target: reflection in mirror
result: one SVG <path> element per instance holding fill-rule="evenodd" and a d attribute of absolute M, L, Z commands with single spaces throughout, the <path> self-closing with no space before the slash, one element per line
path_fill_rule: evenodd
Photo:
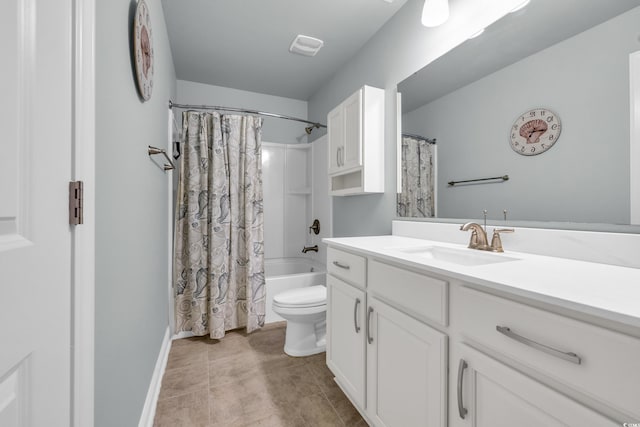
<path fill-rule="evenodd" d="M 428 218 L 435 217 L 435 162 L 436 140 L 425 138 L 421 136 L 403 133 L 401 141 L 401 189 L 397 197 L 397 215 L 401 217 L 413 217 Z"/>
<path fill-rule="evenodd" d="M 399 84 L 398 89 L 402 96 L 402 131 L 438 140 L 437 168 L 434 172 L 434 200 L 438 218 L 478 218 L 484 209 L 488 210 L 490 219 L 502 219 L 505 208 L 512 220 L 621 224 L 630 224 L 630 121 L 629 56 L 639 49 L 640 0 L 603 1 L 599 0 L 534 0 L 525 8 L 494 23 L 480 36 L 466 42 Z M 542 154 L 525 156 L 513 150 L 510 144 L 513 130 L 521 131 L 517 118 L 537 108 L 553 110 L 563 125 L 556 144 Z M 450 186 L 446 182 L 500 176 L 507 175 L 511 179 Z M 539 139 L 525 136 L 523 144 Z M 536 116 L 533 120 L 547 120 Z"/>

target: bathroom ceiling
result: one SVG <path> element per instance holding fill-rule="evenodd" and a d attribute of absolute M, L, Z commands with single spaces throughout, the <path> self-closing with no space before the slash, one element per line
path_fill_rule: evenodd
<path fill-rule="evenodd" d="M 177 77 L 179 79 L 297 99 L 306 100 L 337 72 L 402 6 L 408 0 L 396 0 L 391 3 L 382 0 L 162 0 Z M 298 33 L 324 40 L 324 46 L 314 58 L 292 54 L 288 50 L 289 46 Z"/>

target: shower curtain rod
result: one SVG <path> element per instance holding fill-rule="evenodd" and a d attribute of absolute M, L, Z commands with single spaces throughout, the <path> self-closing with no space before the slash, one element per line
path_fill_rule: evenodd
<path fill-rule="evenodd" d="M 237 112 L 264 116 L 278 118 L 300 122 L 313 125 L 305 129 L 309 135 L 313 128 L 326 128 L 327 126 L 323 124 L 285 115 L 254 110 L 239 108 L 219 106 L 204 105 L 182 104 L 173 103 L 170 99 L 169 104 L 169 109 L 176 108 L 202 110 L 213 110 Z"/>
<path fill-rule="evenodd" d="M 420 135 L 407 133 L 403 133 L 400 135 L 404 136 L 419 139 L 426 141 L 428 143 L 436 145 L 436 139 L 434 138 L 426 138 Z"/>

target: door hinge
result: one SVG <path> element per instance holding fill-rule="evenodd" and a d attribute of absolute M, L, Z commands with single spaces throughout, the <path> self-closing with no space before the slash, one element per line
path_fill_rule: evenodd
<path fill-rule="evenodd" d="M 69 225 L 76 225 L 83 224 L 83 181 L 73 181 L 69 183 Z"/>

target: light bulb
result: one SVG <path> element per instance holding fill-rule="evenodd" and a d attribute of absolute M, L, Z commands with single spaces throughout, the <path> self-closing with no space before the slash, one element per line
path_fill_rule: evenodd
<path fill-rule="evenodd" d="M 445 23 L 449 16 L 449 7 L 448 0 L 425 0 L 422 16 L 422 25 L 429 27 L 435 27 Z"/>

